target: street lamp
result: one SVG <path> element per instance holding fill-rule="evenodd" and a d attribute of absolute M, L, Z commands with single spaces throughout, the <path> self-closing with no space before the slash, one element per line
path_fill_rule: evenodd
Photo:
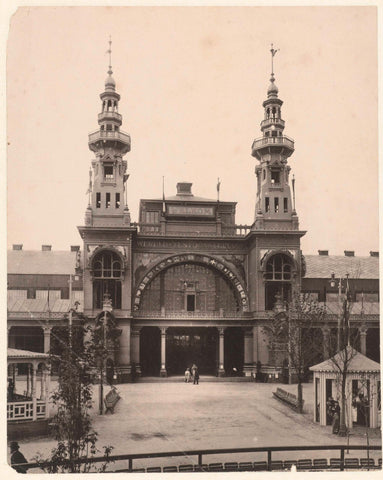
<path fill-rule="evenodd" d="M 331 275 L 330 284 L 332 288 L 338 286 L 338 300 L 339 306 L 338 325 L 337 346 L 337 350 L 340 351 L 343 346 L 341 337 L 342 323 L 342 319 L 344 315 L 344 320 L 346 328 L 347 334 L 347 343 L 349 346 L 349 331 L 347 323 L 349 319 L 345 317 L 348 315 L 348 309 L 346 304 L 346 310 L 343 310 L 341 298 L 342 294 L 343 282 L 345 287 L 345 294 L 346 296 L 345 301 L 348 302 L 349 298 L 349 285 L 348 281 L 349 277 L 349 273 L 346 273 L 344 278 L 340 277 L 337 280 L 335 277 L 334 271 Z"/>
<path fill-rule="evenodd" d="M 69 282 L 68 280 L 69 286 L 69 343 L 69 347 L 70 353 L 72 350 L 72 322 L 73 324 L 72 315 L 73 311 L 72 302 L 72 292 L 73 276 L 75 281 L 78 281 L 80 277 L 78 276 L 80 275 L 75 275 L 69 274 Z M 75 310 L 78 310 L 77 309 L 79 302 L 75 302 L 76 306 Z"/>
<path fill-rule="evenodd" d="M 99 414 L 102 415 L 103 413 L 103 375 L 105 364 L 106 358 L 106 354 L 105 350 L 107 347 L 107 314 L 112 312 L 113 308 L 112 307 L 112 302 L 110 294 L 106 292 L 104 295 L 103 302 L 102 330 L 102 355 L 100 365 L 100 377 L 99 400 Z"/>

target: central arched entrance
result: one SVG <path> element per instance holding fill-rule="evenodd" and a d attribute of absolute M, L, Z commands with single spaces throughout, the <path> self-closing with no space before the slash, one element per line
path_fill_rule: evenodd
<path fill-rule="evenodd" d="M 168 375 L 177 375 L 184 374 L 187 367 L 191 367 L 194 363 L 197 365 L 201 374 L 210 375 L 215 375 L 217 371 L 218 339 L 218 333 L 216 328 L 209 327 L 205 328 L 191 327 L 172 327 L 167 329 L 166 346 L 166 366 Z"/>

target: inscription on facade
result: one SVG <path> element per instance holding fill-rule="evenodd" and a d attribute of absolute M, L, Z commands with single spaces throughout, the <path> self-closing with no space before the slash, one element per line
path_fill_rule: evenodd
<path fill-rule="evenodd" d="M 238 293 L 241 302 L 242 308 L 244 312 L 248 311 L 248 301 L 246 293 L 240 281 L 234 273 L 221 262 L 208 256 L 193 254 L 184 254 L 170 257 L 156 265 L 154 268 L 147 273 L 139 285 L 135 296 L 134 305 L 134 310 L 137 311 L 140 305 L 142 294 L 148 284 L 160 271 L 172 265 L 180 263 L 195 262 L 204 264 L 215 268 L 221 272 L 225 277 L 229 279 L 231 283 Z"/>
<path fill-rule="evenodd" d="M 169 205 L 168 208 L 168 214 L 172 215 L 176 215 L 207 216 L 214 216 L 214 211 L 213 207 L 186 206 L 181 206 Z"/>
<path fill-rule="evenodd" d="M 236 249 L 244 250 L 243 245 L 235 242 L 221 241 L 202 241 L 176 240 L 168 239 L 164 240 L 158 239 L 138 239 L 136 244 L 137 248 L 141 249 L 147 248 L 154 249 L 158 248 L 165 249 L 177 249 L 200 250 L 214 250 L 227 251 L 231 252 Z"/>

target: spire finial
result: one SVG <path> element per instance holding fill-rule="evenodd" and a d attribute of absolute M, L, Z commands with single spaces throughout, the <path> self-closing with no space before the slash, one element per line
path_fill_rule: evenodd
<path fill-rule="evenodd" d="M 109 39 L 109 50 L 108 48 L 107 52 L 109 55 L 109 67 L 108 74 L 111 75 L 112 75 L 113 71 L 112 73 L 111 56 L 112 51 L 111 48 L 112 43 L 111 36 L 110 34 Z"/>
<path fill-rule="evenodd" d="M 273 59 L 275 55 L 279 49 L 274 49 L 273 44 L 272 42 L 270 51 L 271 53 L 271 72 L 272 82 L 274 78 L 273 63 Z"/>

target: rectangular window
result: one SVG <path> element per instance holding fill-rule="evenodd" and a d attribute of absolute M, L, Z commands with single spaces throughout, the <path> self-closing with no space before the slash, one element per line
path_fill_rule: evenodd
<path fill-rule="evenodd" d="M 105 165 L 104 168 L 104 177 L 106 180 L 110 180 L 114 178 L 113 165 Z"/>
<path fill-rule="evenodd" d="M 187 311 L 195 311 L 195 296 L 193 293 L 192 295 L 188 294 L 187 297 Z"/>
<path fill-rule="evenodd" d="M 110 207 L 111 201 L 110 203 L 111 197 L 111 195 L 108 191 L 106 194 L 106 202 L 105 204 L 106 208 L 110 208 Z"/>
<path fill-rule="evenodd" d="M 280 172 L 278 171 L 271 171 L 271 183 L 280 183 Z"/>
<path fill-rule="evenodd" d="M 276 197 L 274 199 L 274 209 L 275 213 L 278 213 L 279 211 L 279 199 L 280 198 Z"/>
<path fill-rule="evenodd" d="M 116 208 L 120 208 L 120 193 L 116 193 L 115 209 Z"/>
<path fill-rule="evenodd" d="M 265 197 L 265 211 L 268 212 L 270 211 L 270 201 L 269 197 Z"/>
<path fill-rule="evenodd" d="M 284 197 L 284 213 L 287 213 L 288 211 L 288 198 Z"/>
<path fill-rule="evenodd" d="M 100 208 L 101 206 L 101 194 L 102 193 L 98 192 L 96 194 L 96 208 Z"/>

